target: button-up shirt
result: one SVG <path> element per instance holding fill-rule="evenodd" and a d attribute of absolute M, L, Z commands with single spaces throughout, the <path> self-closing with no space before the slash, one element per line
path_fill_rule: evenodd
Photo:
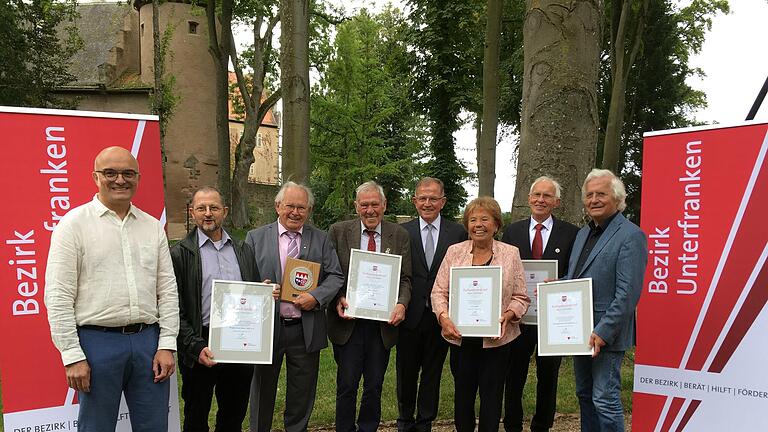
<path fill-rule="evenodd" d="M 439 237 L 441 220 L 441 215 L 439 214 L 431 224 L 434 228 L 432 232 L 433 239 L 433 243 L 435 247 L 437 246 Z M 420 217 L 419 216 L 419 221 L 420 231 L 423 249 L 426 251 L 426 243 L 428 230 L 425 228 L 430 224 Z"/>
<path fill-rule="evenodd" d="M 548 240 L 552 230 L 553 223 L 553 219 L 551 215 L 542 223 L 543 227 L 541 230 L 542 240 L 542 252 L 545 250 L 548 243 Z M 530 218 L 529 233 L 529 239 L 531 248 L 533 248 L 533 241 L 535 237 L 536 232 L 535 228 L 539 222 L 538 222 L 532 217 Z"/>
<path fill-rule="evenodd" d="M 160 324 L 159 349 L 175 350 L 179 325 L 177 288 L 165 232 L 159 221 L 132 205 L 124 219 L 102 204 L 96 195 L 92 201 L 70 211 L 58 223 L 52 235 L 46 271 L 45 301 L 53 342 L 60 352 L 65 366 L 87 358 L 80 347 L 77 326 L 88 325 L 115 327 L 138 323 Z"/>
<path fill-rule="evenodd" d="M 360 223 L 361 235 L 360 249 L 364 251 L 368 251 L 368 247 L 369 237 L 368 230 L 362 222 Z M 382 230 L 380 222 L 373 231 L 375 231 L 374 237 L 376 245 L 376 252 L 381 252 L 381 232 Z"/>
<path fill-rule="evenodd" d="M 213 279 L 242 281 L 240 269 L 230 237 L 227 232 L 222 229 L 222 238 L 218 241 L 214 242 L 200 230 L 198 230 L 198 238 L 200 253 L 202 272 L 201 302 L 202 312 L 202 326 L 209 326 L 210 320 L 210 312 L 212 288 Z"/>
<path fill-rule="evenodd" d="M 278 221 L 278 242 L 281 266 L 281 272 L 285 274 L 285 268 L 288 251 L 288 247 L 290 243 L 290 238 L 286 233 L 290 231 L 286 228 Z M 291 302 L 281 301 L 279 311 L 281 317 L 286 318 L 301 318 L 301 310 L 292 303 Z M 298 250 L 301 251 L 301 244 L 303 229 L 303 225 L 297 232 L 297 236 L 296 238 Z M 280 283 L 283 281 L 272 281 L 276 283 Z"/>

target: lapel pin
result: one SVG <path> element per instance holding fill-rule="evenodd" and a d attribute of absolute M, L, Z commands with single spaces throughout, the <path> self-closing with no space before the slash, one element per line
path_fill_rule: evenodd
<path fill-rule="evenodd" d="M 384 253 L 389 254 L 390 252 L 390 248 L 387 248 Z"/>
<path fill-rule="evenodd" d="M 560 248 L 556 248 L 555 251 L 556 253 L 560 253 Z"/>

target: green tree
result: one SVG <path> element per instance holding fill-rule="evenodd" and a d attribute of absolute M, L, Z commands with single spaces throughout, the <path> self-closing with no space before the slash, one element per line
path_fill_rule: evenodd
<path fill-rule="evenodd" d="M 419 167 L 418 160 L 423 159 L 424 126 L 411 100 L 410 58 L 413 54 L 408 52 L 406 23 L 399 11 L 388 9 L 376 17 L 365 11 L 361 12 L 351 20 L 338 26 L 332 55 L 324 74 L 313 93 L 311 154 L 313 171 L 311 183 L 317 197 L 314 216 L 315 223 L 321 227 L 345 218 L 352 212 L 355 188 L 364 181 L 375 180 L 383 185 L 389 204 L 390 215 L 407 209 L 403 203 L 414 183 Z"/>
<path fill-rule="evenodd" d="M 460 128 L 459 112 L 469 107 L 476 108 L 481 69 L 483 28 L 480 24 L 485 2 L 478 0 L 461 0 L 449 2 L 434 0 L 410 0 L 412 11 L 410 15 L 412 30 L 411 38 L 419 55 L 416 70 L 417 96 L 419 103 L 426 113 L 430 129 L 430 156 L 425 170 L 428 175 L 441 179 L 445 184 L 445 191 L 448 201 L 443 211 L 448 217 L 456 215 L 466 201 L 466 193 L 462 185 L 468 174 L 465 167 L 456 157 L 454 133 Z M 477 113 L 477 108 L 468 110 Z"/>
<path fill-rule="evenodd" d="M 631 71 L 626 90 L 626 107 L 621 130 L 619 170 L 626 185 L 628 194 L 626 215 L 635 221 L 639 221 L 640 210 L 643 132 L 684 127 L 696 124 L 693 117 L 694 110 L 706 106 L 705 94 L 687 85 L 686 78 L 703 72 L 689 66 L 690 56 L 700 51 L 707 32 L 711 27 L 712 19 L 717 13 L 729 13 L 728 1 L 716 0 L 697 0 L 677 10 L 675 1 L 651 1 L 647 13 L 647 27 L 643 35 L 643 48 Z M 610 77 L 607 64 L 603 64 L 602 79 L 603 125 L 607 121 L 605 108 L 610 98 Z"/>
<path fill-rule="evenodd" d="M 71 107 L 64 101 L 54 96 L 52 90 L 70 84 L 76 78 L 68 72 L 71 57 L 83 46 L 73 21 L 77 17 L 76 0 L 0 0 L 0 72 L 0 105 L 39 107 Z"/>

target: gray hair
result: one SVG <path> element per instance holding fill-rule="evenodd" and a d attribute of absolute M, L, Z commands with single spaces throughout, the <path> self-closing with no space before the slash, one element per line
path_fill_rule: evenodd
<path fill-rule="evenodd" d="M 374 181 L 368 181 L 357 187 L 356 192 L 356 202 L 359 198 L 359 195 L 363 192 L 374 191 L 378 192 L 380 196 L 383 203 L 387 202 L 383 189 L 379 184 Z"/>
<path fill-rule="evenodd" d="M 560 185 L 557 181 L 550 177 L 545 175 L 546 176 L 541 176 L 534 180 L 530 187 L 529 192 L 529 196 L 533 191 L 534 187 L 539 183 L 545 181 L 552 183 L 555 189 L 555 197 L 560 200 L 561 194 L 562 189 Z"/>
<path fill-rule="evenodd" d="M 611 189 L 613 194 L 613 198 L 617 201 L 617 209 L 622 212 L 626 207 L 626 199 L 627 193 L 624 184 L 612 171 L 605 169 L 599 169 L 595 168 L 590 171 L 583 183 L 581 191 L 582 201 L 586 198 L 586 187 L 589 182 L 601 178 L 610 178 L 611 182 Z"/>
<path fill-rule="evenodd" d="M 276 206 L 283 201 L 286 190 L 290 188 L 296 188 L 302 190 L 306 193 L 307 197 L 307 204 L 310 209 L 314 209 L 315 200 L 314 196 L 310 188 L 302 184 L 297 183 L 292 181 L 288 181 L 283 184 L 278 192 L 275 197 L 274 201 Z"/>
<path fill-rule="evenodd" d="M 422 177 L 417 183 L 414 190 L 414 194 L 417 189 L 425 186 L 429 184 L 436 184 L 439 186 L 441 195 L 444 195 L 444 183 L 440 179 L 432 177 Z"/>

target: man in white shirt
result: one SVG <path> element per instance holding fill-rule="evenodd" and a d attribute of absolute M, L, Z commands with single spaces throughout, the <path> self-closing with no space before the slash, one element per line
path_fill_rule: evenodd
<path fill-rule="evenodd" d="M 45 299 L 53 342 L 61 353 L 68 385 L 77 391 L 79 403 L 78 431 L 115 431 L 121 395 L 123 391 L 130 411 L 133 431 L 166 431 L 168 426 L 169 378 L 175 370 L 174 353 L 179 324 L 177 288 L 165 233 L 159 221 L 130 204 L 140 178 L 138 163 L 128 150 L 118 147 L 109 147 L 100 152 L 95 159 L 93 177 L 99 191 L 92 201 L 72 210 L 63 217 L 52 234 L 46 273 Z"/>

